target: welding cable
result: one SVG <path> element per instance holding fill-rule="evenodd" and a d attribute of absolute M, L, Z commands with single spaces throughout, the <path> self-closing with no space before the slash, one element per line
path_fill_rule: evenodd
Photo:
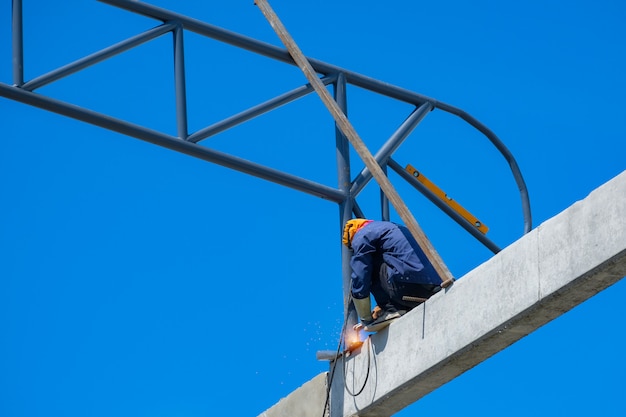
<path fill-rule="evenodd" d="M 346 310 L 346 314 L 340 335 L 335 357 L 327 386 L 325 403 L 323 411 L 322 417 L 326 417 L 326 414 L 329 403 L 330 393 L 335 372 L 341 347 L 345 340 L 344 336 L 348 321 L 348 310 Z M 344 386 L 346 390 L 351 396 L 355 397 L 361 394 L 364 389 L 369 377 L 371 362 L 371 355 L 370 348 L 368 348 L 368 361 L 366 377 L 364 382 L 358 393 L 354 394 L 350 391 L 346 384 L 345 371 L 345 355 L 342 355 L 342 362 L 344 382 Z M 348 305 L 352 300 L 352 294 L 349 294 Z"/>
<path fill-rule="evenodd" d="M 342 356 L 343 368 L 343 372 L 344 386 L 349 395 L 355 397 L 361 394 L 367 384 L 370 372 L 371 366 L 371 349 L 369 346 L 372 343 L 368 343 L 368 346 L 367 350 L 368 354 L 367 369 L 365 377 L 363 384 L 359 390 L 355 393 L 351 392 L 347 384 L 346 378 L 345 355 Z M 353 381 L 354 379 L 354 371 L 353 374 Z"/>
<path fill-rule="evenodd" d="M 342 359 L 343 377 L 345 390 L 353 397 L 360 395 L 363 391 L 368 381 L 371 365 L 371 349 L 368 345 L 368 356 L 367 369 L 365 379 L 361 388 L 355 393 L 351 392 L 347 384 L 346 378 L 345 355 L 346 354 L 342 355 Z M 347 314 L 346 316 L 343 329 L 345 331 L 348 319 Z M 350 292 L 348 303 L 352 302 L 352 295 Z M 342 330 L 342 335 L 345 334 Z M 353 374 L 353 380 L 354 378 L 354 372 Z"/>

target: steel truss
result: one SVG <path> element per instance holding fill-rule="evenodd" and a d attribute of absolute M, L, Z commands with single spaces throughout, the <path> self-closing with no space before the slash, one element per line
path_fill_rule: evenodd
<path fill-rule="evenodd" d="M 188 132 L 184 45 L 183 31 L 188 31 L 291 65 L 295 65 L 287 50 L 145 3 L 128 0 L 98 0 L 100 1 L 155 20 L 159 23 L 154 28 L 28 81 L 24 81 L 22 29 L 22 0 L 13 0 L 12 17 L 13 65 L 13 85 L 0 83 L 0 96 L 30 105 L 145 141 L 310 194 L 339 204 L 342 224 L 354 215 L 365 217 L 356 200 L 359 194 L 372 179 L 372 175 L 366 167 L 352 179 L 349 161 L 349 142 L 336 128 L 338 184 L 335 188 L 200 145 L 203 140 L 296 100 L 313 92 L 312 85 L 306 84 L 190 134 Z M 173 136 L 43 95 L 35 90 L 159 37 L 171 33 L 174 39 L 174 65 L 177 136 Z M 468 113 L 456 107 L 429 97 L 314 59 L 308 59 L 324 85 L 333 87 L 335 100 L 345 112 L 347 105 L 346 86 L 351 85 L 416 106 L 403 123 L 374 156 L 384 170 L 391 168 L 491 251 L 497 253 L 500 248 L 427 188 L 409 174 L 392 157 L 394 152 L 430 111 L 439 110 L 457 116 L 483 134 L 496 148 L 508 163 L 520 193 L 525 233 L 531 231 L 532 223 L 528 192 L 520 170 L 513 156 L 501 140 L 487 127 Z M 383 195 L 383 218 L 388 219 L 388 206 Z M 348 268 L 344 252 L 343 272 L 345 278 Z"/>

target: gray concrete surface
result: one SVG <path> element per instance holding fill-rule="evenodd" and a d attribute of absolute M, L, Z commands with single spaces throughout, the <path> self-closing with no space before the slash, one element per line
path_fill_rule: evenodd
<path fill-rule="evenodd" d="M 486 262 L 471 271 L 446 290 L 441 292 L 382 331 L 371 336 L 358 353 L 338 362 L 331 390 L 331 416 L 385 417 L 390 416 L 584 301 L 626 276 L 626 171 L 561 213 L 545 222 Z M 325 373 L 319 375 L 261 416 L 268 417 L 320 415 L 325 398 Z M 318 413 L 307 414 L 314 407 Z"/>
<path fill-rule="evenodd" d="M 275 405 L 261 414 L 259 417 L 321 417 L 323 414 L 323 409 L 326 402 L 327 386 L 327 373 L 320 374 L 297 389 L 288 396 L 282 399 Z"/>

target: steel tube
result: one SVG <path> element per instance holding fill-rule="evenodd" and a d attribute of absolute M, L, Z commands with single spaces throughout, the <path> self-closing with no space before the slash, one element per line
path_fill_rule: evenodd
<path fill-rule="evenodd" d="M 390 207 L 389 200 L 381 189 L 380 192 L 380 199 L 381 215 L 381 219 L 384 221 L 390 221 Z M 381 167 L 386 176 L 388 171 L 387 167 L 387 164 L 386 164 Z"/>
<path fill-rule="evenodd" d="M 184 45 L 183 30 L 181 26 L 177 25 L 173 32 L 174 44 L 174 67 L 175 89 L 176 117 L 178 137 L 183 140 L 187 139 L 188 133 L 187 106 L 184 56 Z"/>
<path fill-rule="evenodd" d="M 346 194 L 346 204 L 349 199 L 349 192 L 351 187 L 350 160 L 349 142 L 337 124 L 335 122 L 336 151 L 338 183 L 338 188 Z M 346 115 L 348 114 L 346 80 L 344 74 L 339 73 L 335 82 L 335 99 L 339 107 Z M 341 227 L 350 217 L 351 209 L 346 212 L 342 210 L 343 215 Z"/>
<path fill-rule="evenodd" d="M 122 0 L 98 0 L 105 3 L 152 18 L 163 21 L 175 20 L 181 23 L 185 29 L 210 38 L 277 60 L 294 65 L 296 64 L 285 49 L 194 19 L 181 14 L 138 1 Z M 348 83 L 373 91 L 381 93 L 400 100 L 419 105 L 426 101 L 436 102 L 436 100 L 420 94 L 388 84 L 325 62 L 307 57 L 313 68 L 318 72 L 323 74 L 344 73 Z"/>
<path fill-rule="evenodd" d="M 503 156 L 508 163 L 519 190 L 521 199 L 524 222 L 524 233 L 529 233 L 532 229 L 532 218 L 528 191 L 520 169 L 513 155 L 501 140 L 486 126 L 463 110 L 440 103 L 440 109 L 450 113 L 456 115 L 467 122 L 485 135 Z"/>
<path fill-rule="evenodd" d="M 190 135 L 187 140 L 194 143 L 197 143 L 203 140 L 258 116 L 304 96 L 314 91 L 310 83 L 283 94 L 265 102 L 253 107 L 200 130 Z M 320 79 L 326 85 L 334 82 L 338 76 L 334 75 Z"/>
<path fill-rule="evenodd" d="M 22 86 L 24 81 L 23 64 L 23 13 L 22 0 L 12 0 L 12 56 L 13 78 L 13 82 L 15 86 Z"/>
<path fill-rule="evenodd" d="M 498 253 L 501 249 L 477 229 L 469 222 L 439 198 L 421 183 L 418 181 L 399 164 L 392 159 L 389 159 L 388 166 L 394 170 L 398 174 L 427 198 L 473 236 L 494 253 Z"/>
<path fill-rule="evenodd" d="M 383 166 L 391 156 L 414 129 L 433 108 L 432 103 L 426 102 L 412 112 L 402 124 L 386 142 L 380 149 L 375 156 L 376 161 Z M 357 176 L 353 182 L 351 191 L 351 195 L 355 196 L 359 194 L 368 182 L 372 179 L 372 174 L 366 166 Z"/>
<path fill-rule="evenodd" d="M 358 204 L 356 200 L 353 199 L 353 212 L 356 218 L 367 218 L 367 217 Z"/>
<path fill-rule="evenodd" d="M 0 83 L 0 95 L 4 97 L 72 118 L 123 134 L 210 162 L 248 174 L 322 198 L 339 203 L 343 201 L 346 196 L 340 190 L 330 187 L 245 160 L 241 158 L 210 149 L 149 129 L 64 102 Z"/>
<path fill-rule="evenodd" d="M 336 151 L 338 182 L 338 188 L 343 192 L 346 197 L 339 205 L 339 215 L 340 213 L 338 236 L 342 236 L 343 228 L 344 224 L 351 218 L 352 208 L 352 200 L 349 195 L 350 187 L 350 161 L 349 142 L 335 122 Z M 335 85 L 335 100 L 342 111 L 347 115 L 347 97 L 345 76 L 340 73 Z M 344 293 L 344 306 L 347 307 L 348 293 L 350 286 L 350 274 L 349 261 L 350 255 L 347 247 L 342 245 L 342 259 L 344 259 L 342 272 Z"/>
<path fill-rule="evenodd" d="M 144 43 L 173 30 L 176 26 L 171 23 L 166 23 L 150 30 L 104 49 L 100 51 L 66 65 L 41 76 L 37 77 L 22 85 L 24 90 L 32 91 L 43 86 L 105 60 Z"/>
<path fill-rule="evenodd" d="M 339 203 L 339 214 L 340 218 L 338 234 L 340 240 L 342 236 L 344 224 L 351 219 L 353 207 L 353 200 L 349 194 L 351 182 L 350 163 L 350 143 L 336 122 L 335 122 L 336 150 L 338 181 L 338 188 L 343 192 L 346 197 L 343 201 Z M 352 271 L 350 263 L 351 255 L 350 249 L 340 242 L 342 262 L 342 279 L 344 314 L 346 326 L 345 334 L 341 335 L 345 345 L 347 340 L 354 339 L 357 334 L 352 328 L 358 321 L 357 313 L 351 300 L 351 275 Z M 339 73 L 335 85 L 334 98 L 342 112 L 347 116 L 348 112 L 346 80 L 344 74 Z"/>

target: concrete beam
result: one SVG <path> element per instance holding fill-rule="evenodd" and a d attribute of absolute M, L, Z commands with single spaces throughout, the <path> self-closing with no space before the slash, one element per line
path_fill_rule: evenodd
<path fill-rule="evenodd" d="M 324 406 L 326 404 L 327 386 L 327 372 L 318 375 L 294 391 L 287 397 L 282 399 L 275 405 L 258 416 L 260 417 L 319 417 L 323 416 Z"/>
<path fill-rule="evenodd" d="M 451 287 L 441 292 L 382 331 L 371 336 L 356 354 L 338 362 L 331 387 L 331 416 L 388 417 L 409 405 L 557 317 L 623 278 L 626 274 L 626 171 L 558 215 L 547 221 L 460 279 Z M 299 393 L 299 408 L 284 414 L 267 414 L 267 417 L 301 415 L 319 400 L 319 395 L 308 395 L 298 390 L 287 398 Z M 311 381 L 320 380 L 325 373 Z"/>

